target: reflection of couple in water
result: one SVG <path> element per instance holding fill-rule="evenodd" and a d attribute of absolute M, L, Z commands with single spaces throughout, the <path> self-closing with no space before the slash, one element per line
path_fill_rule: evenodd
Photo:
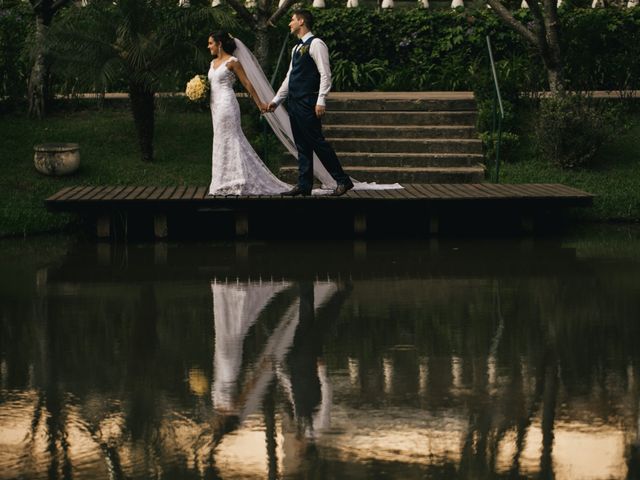
<path fill-rule="evenodd" d="M 212 392 L 212 402 L 217 413 L 215 431 L 216 441 L 220 441 L 225 434 L 239 427 L 247 416 L 258 410 L 269 387 L 275 381 L 286 400 L 285 421 L 298 439 L 313 439 L 316 433 L 328 427 L 331 401 L 331 388 L 322 359 L 322 336 L 328 323 L 336 319 L 349 290 L 334 282 L 215 282 L 211 283 L 213 298 L 215 333 L 214 378 Z M 251 329 L 271 306 L 277 307 L 284 302 L 288 305 L 278 318 L 278 322 L 271 330 L 262 351 L 252 363 L 252 369 L 242 376 L 243 344 Z M 283 302 L 276 302 L 279 297 Z"/>

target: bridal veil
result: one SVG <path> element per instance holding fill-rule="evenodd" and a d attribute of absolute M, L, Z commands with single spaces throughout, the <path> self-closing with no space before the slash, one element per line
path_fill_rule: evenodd
<path fill-rule="evenodd" d="M 274 91 L 264 73 L 256 58 L 241 40 L 235 37 L 236 47 L 234 55 L 242 65 L 248 78 L 263 101 L 270 101 L 275 95 Z M 263 115 L 279 140 L 292 155 L 297 158 L 297 152 L 293 138 L 289 116 L 285 108 L 281 106 L 272 113 Z M 315 154 L 313 165 L 314 175 L 320 182 L 325 189 L 333 189 L 337 186 L 335 181 L 324 167 Z M 399 189 L 404 187 L 398 184 L 379 184 L 372 182 L 360 182 L 352 178 L 354 185 L 354 190 L 376 190 Z"/>

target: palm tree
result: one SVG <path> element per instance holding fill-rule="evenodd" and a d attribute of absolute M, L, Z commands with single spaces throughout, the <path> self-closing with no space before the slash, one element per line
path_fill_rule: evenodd
<path fill-rule="evenodd" d="M 32 54 L 33 60 L 28 81 L 28 108 L 29 114 L 38 118 L 43 118 L 46 114 L 48 105 L 50 102 L 50 93 L 48 87 L 50 66 L 46 48 L 48 41 L 47 32 L 52 23 L 54 16 L 58 11 L 71 2 L 71 0 L 29 0 L 33 10 L 35 22 L 33 48 Z"/>
<path fill-rule="evenodd" d="M 153 144 L 155 109 L 155 94 L 163 83 L 177 75 L 183 75 L 186 84 L 187 76 L 203 69 L 207 62 L 205 46 L 207 36 L 213 26 L 233 26 L 234 22 L 224 10 L 208 8 L 181 8 L 172 3 L 162 3 L 158 0 L 120 0 L 116 2 L 96 1 L 89 4 L 86 8 L 78 9 L 56 25 L 52 46 L 56 60 L 56 65 L 62 75 L 73 78 L 98 91 L 103 91 L 119 83 L 128 90 L 132 112 L 140 146 L 143 161 L 153 161 Z"/>

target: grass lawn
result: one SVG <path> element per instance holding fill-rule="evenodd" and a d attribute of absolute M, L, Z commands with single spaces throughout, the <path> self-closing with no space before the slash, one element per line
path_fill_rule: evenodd
<path fill-rule="evenodd" d="M 0 147 L 0 156 L 3 160 L 3 170 L 0 180 L 0 236 L 21 235 L 60 230 L 73 226 L 77 220 L 73 215 L 46 212 L 42 201 L 61 188 L 71 185 L 176 185 L 208 185 L 211 175 L 211 150 L 212 134 L 209 110 L 185 112 L 159 111 L 156 116 L 155 163 L 143 163 L 140 158 L 132 117 L 127 109 L 106 109 L 102 111 L 84 110 L 55 114 L 43 121 L 32 120 L 20 115 L 0 115 L 0 130 L 3 138 Z M 77 173 L 68 177 L 48 177 L 37 172 L 33 165 L 33 148 L 35 144 L 50 142 L 76 142 L 80 144 L 81 165 Z M 254 119 L 248 119 L 244 116 L 242 124 L 257 125 Z"/>
<path fill-rule="evenodd" d="M 78 219 L 72 215 L 47 213 L 42 201 L 61 188 L 72 185 L 206 185 L 210 182 L 212 125 L 208 111 L 183 111 L 172 109 L 160 110 L 156 116 L 155 163 L 143 163 L 140 159 L 132 118 L 128 110 L 112 108 L 101 111 L 85 110 L 57 113 L 43 121 L 32 120 L 20 115 L 0 115 L 0 129 L 2 136 L 0 147 L 3 169 L 0 179 L 0 236 L 26 235 L 73 228 Z M 519 160 L 502 164 L 501 183 L 547 182 L 567 184 L 597 194 L 593 209 L 578 209 L 577 214 L 586 219 L 600 221 L 638 221 L 640 217 L 640 113 L 631 118 L 632 126 L 602 151 L 594 167 L 573 171 L 563 170 L 535 158 L 534 145 L 523 142 L 516 155 Z M 33 145 L 48 142 L 78 142 L 81 146 L 81 168 L 74 176 L 56 178 L 38 174 L 33 165 Z M 270 139 L 270 158 L 277 167 L 281 151 Z M 254 117 L 245 114 L 243 122 L 252 133 L 259 127 Z M 259 135 L 250 135 L 257 150 L 261 152 Z"/>
<path fill-rule="evenodd" d="M 582 189 L 597 195 L 592 208 L 578 209 L 575 213 L 582 218 L 597 221 L 615 221 L 636 222 L 640 220 L 640 114 L 636 113 L 630 117 L 630 127 L 622 132 L 613 142 L 604 146 L 592 166 L 588 168 L 572 170 L 564 170 L 549 163 L 536 158 L 535 145 L 525 140 L 514 156 L 518 160 L 508 163 L 502 163 L 500 179 L 501 183 L 560 183 Z"/>

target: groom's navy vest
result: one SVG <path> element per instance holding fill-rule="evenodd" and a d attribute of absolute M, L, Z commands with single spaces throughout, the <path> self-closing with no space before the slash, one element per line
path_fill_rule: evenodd
<path fill-rule="evenodd" d="M 316 37 L 311 37 L 297 48 L 292 57 L 292 66 L 289 78 L 289 88 L 288 97 L 295 99 L 318 94 L 320 83 L 320 74 L 316 65 L 309 52 L 311 43 Z"/>

